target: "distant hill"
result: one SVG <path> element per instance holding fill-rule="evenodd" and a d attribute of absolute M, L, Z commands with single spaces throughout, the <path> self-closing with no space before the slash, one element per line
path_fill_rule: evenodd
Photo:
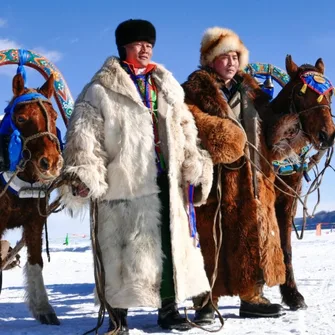
<path fill-rule="evenodd" d="M 322 223 L 322 228 L 325 229 L 335 228 L 335 211 L 321 211 L 317 213 L 316 213 L 314 217 L 315 218 L 308 218 L 307 221 L 306 229 L 309 230 L 313 230 L 317 227 L 315 226 L 319 223 Z M 295 224 L 300 228 L 303 222 L 303 218 L 296 218 L 295 220 Z"/>

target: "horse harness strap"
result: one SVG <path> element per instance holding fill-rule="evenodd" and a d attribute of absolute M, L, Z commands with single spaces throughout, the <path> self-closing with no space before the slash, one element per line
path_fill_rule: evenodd
<path fill-rule="evenodd" d="M 50 121 L 48 113 L 43 103 L 43 102 L 51 104 L 52 103 L 41 94 L 31 94 L 29 93 L 19 97 L 5 109 L 6 113 L 9 113 L 11 125 L 13 131 L 17 129 L 12 119 L 12 117 L 15 107 L 19 105 L 34 103 L 37 101 L 43 113 L 43 115 L 46 121 L 46 131 L 39 132 L 30 136 L 25 137 L 20 134 L 20 137 L 23 141 L 21 152 L 22 159 L 19 164 L 17 164 L 14 172 L 10 171 L 6 171 L 0 174 L 0 181 L 5 186 L 5 190 L 10 190 L 12 194 L 16 195 L 20 198 L 46 198 L 46 187 L 40 182 L 30 183 L 24 181 L 17 177 L 18 172 L 22 171 L 27 162 L 31 160 L 31 153 L 27 146 L 27 144 L 31 141 L 44 136 L 47 136 L 56 143 L 58 152 L 62 153 L 59 138 L 50 131 Z M 26 95 L 28 100 L 24 100 Z"/>
<path fill-rule="evenodd" d="M 317 72 L 312 71 L 308 71 L 301 74 L 300 78 L 303 84 L 299 92 L 299 95 L 306 93 L 307 87 L 319 94 L 319 98 L 317 100 L 318 104 L 311 107 L 299 110 L 296 105 L 293 97 L 294 97 L 297 86 L 302 85 L 299 83 L 295 84 L 291 92 L 289 99 L 289 111 L 291 114 L 295 114 L 299 116 L 298 123 L 298 127 L 295 136 L 297 136 L 300 131 L 303 131 L 303 129 L 300 117 L 301 114 L 317 109 L 328 108 L 331 115 L 331 102 L 325 93 L 329 92 L 333 87 L 329 80 L 325 77 Z M 301 158 L 301 163 L 297 164 L 296 163 L 292 163 L 288 160 L 278 161 L 273 161 L 274 168 L 277 173 L 284 175 L 289 175 L 295 173 L 296 171 L 303 170 L 305 178 L 309 183 L 310 179 L 307 173 L 308 169 L 309 171 L 308 164 L 304 160 L 305 154 L 309 149 L 308 147 L 304 147 L 299 155 Z M 321 104 L 323 98 L 326 98 L 328 104 Z M 324 87 L 317 86 L 324 83 Z"/>
<path fill-rule="evenodd" d="M 42 136 L 48 136 L 51 140 L 56 142 L 58 152 L 61 152 L 61 145 L 58 137 L 51 132 L 50 127 L 50 121 L 48 113 L 44 104 L 45 103 L 51 104 L 50 100 L 40 93 L 34 92 L 30 92 L 15 98 L 5 109 L 5 116 L 0 124 L 0 134 L 10 135 L 10 140 L 9 147 L 12 148 L 8 151 L 10 164 L 9 170 L 13 172 L 17 169 L 17 166 L 22 158 L 29 161 L 31 157 L 31 153 L 27 147 L 27 143 Z M 14 122 L 14 112 L 16 107 L 20 105 L 35 103 L 37 102 L 40 107 L 46 123 L 46 130 L 24 138 Z M 28 158 L 23 156 L 23 154 L 28 154 Z"/>
<path fill-rule="evenodd" d="M 43 100 L 39 98 L 27 101 L 19 102 L 17 105 L 33 103 L 38 102 L 43 112 L 44 116 L 46 120 L 46 124 L 47 130 L 43 132 L 39 132 L 33 135 L 26 137 L 26 138 L 21 135 L 24 141 L 23 148 L 22 152 L 23 151 L 28 150 L 26 146 L 28 145 L 26 144 L 32 140 L 39 138 L 39 137 L 48 136 L 53 140 L 56 142 L 58 151 L 61 152 L 61 148 L 59 140 L 57 136 L 53 134 L 50 130 L 50 122 L 48 113 L 43 103 L 43 102 L 50 103 L 52 103 L 48 100 Z"/>

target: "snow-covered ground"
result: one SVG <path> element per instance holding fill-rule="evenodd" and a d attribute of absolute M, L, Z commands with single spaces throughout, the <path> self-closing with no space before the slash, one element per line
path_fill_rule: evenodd
<path fill-rule="evenodd" d="M 64 237 L 54 238 L 50 233 L 50 240 L 51 262 L 47 263 L 46 252 L 42 253 L 45 261 L 44 278 L 50 300 L 61 322 L 61 326 L 48 326 L 40 324 L 32 318 L 24 302 L 24 290 L 22 269 L 18 268 L 4 272 L 3 290 L 0 297 L 0 335 L 8 335 L 30 334 L 28 335 L 82 334 L 95 326 L 98 307 L 94 306 L 93 297 L 94 280 L 92 268 L 92 255 L 88 236 L 69 234 L 69 246 L 63 245 Z M 226 297 L 220 299 L 220 310 L 226 321 L 223 329 L 220 333 L 230 335 L 249 334 L 288 334 L 335 335 L 335 252 L 335 232 L 323 231 L 321 236 L 316 236 L 315 231 L 307 231 L 303 240 L 299 242 L 293 235 L 293 256 L 296 279 L 300 290 L 309 306 L 307 310 L 294 312 L 287 310 L 285 315 L 277 319 L 242 319 L 238 317 L 239 301 L 237 297 Z M 169 333 L 156 326 L 157 309 L 130 309 L 129 316 L 130 334 L 156 334 Z M 273 302 L 280 303 L 279 288 L 266 288 L 266 294 Z M 183 334 L 205 334 L 206 332 L 197 329 L 193 329 Z M 103 334 L 107 329 L 107 321 L 98 333 Z M 22 250 L 22 264 L 24 264 L 27 254 Z M 188 300 L 185 305 L 192 305 Z M 219 326 L 218 320 L 216 325 L 212 329 Z"/>

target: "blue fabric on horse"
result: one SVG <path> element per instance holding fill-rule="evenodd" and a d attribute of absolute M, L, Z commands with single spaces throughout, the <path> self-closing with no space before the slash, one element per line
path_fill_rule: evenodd
<path fill-rule="evenodd" d="M 36 99 L 47 101 L 46 97 L 39 93 L 29 93 L 19 96 L 11 103 L 5 108 L 5 114 L 4 118 L 0 124 L 0 135 L 6 135 L 10 136 L 8 148 L 9 167 L 9 171 L 15 171 L 17 166 L 20 162 L 22 151 L 22 137 L 20 131 L 16 126 L 13 120 L 13 114 L 16 106 L 20 103 Z"/>
<path fill-rule="evenodd" d="M 19 64 L 17 70 L 17 74 L 19 74 L 19 72 L 22 76 L 25 84 L 26 84 L 26 72 L 24 66 L 28 60 L 28 54 L 27 50 L 21 49 L 19 49 L 18 52 L 19 60 Z"/>
<path fill-rule="evenodd" d="M 329 79 L 319 73 L 313 71 L 304 72 L 301 76 L 302 81 L 310 88 L 322 96 L 334 88 L 332 84 Z"/>

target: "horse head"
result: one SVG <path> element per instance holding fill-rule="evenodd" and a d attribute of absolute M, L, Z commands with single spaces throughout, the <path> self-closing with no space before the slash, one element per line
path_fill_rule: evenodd
<path fill-rule="evenodd" d="M 316 150 L 324 150 L 329 148 L 334 145 L 335 127 L 331 112 L 331 99 L 334 88 L 328 79 L 324 75 L 325 66 L 321 58 L 316 61 L 315 65 L 305 64 L 297 66 L 289 54 L 286 58 L 286 70 L 290 77 L 290 81 L 283 88 L 275 99 L 270 104 L 275 116 L 267 132 L 267 141 L 272 151 L 273 158 L 278 160 L 290 157 L 292 158 L 301 152 L 302 148 L 308 144 L 312 144 Z"/>
<path fill-rule="evenodd" d="M 61 152 L 60 143 L 57 134 L 56 121 L 58 114 L 54 109 L 50 100 L 54 91 L 54 78 L 52 73 L 43 86 L 37 89 L 31 89 L 25 88 L 24 80 L 21 74 L 14 75 L 12 86 L 14 96 L 9 106 L 12 108 L 11 113 L 11 118 L 12 128 L 17 129 L 20 134 L 22 142 L 22 150 L 21 155 L 26 164 L 23 172 L 19 175 L 22 179 L 32 182 L 34 181 L 47 182 L 59 176 L 63 163 Z"/>

